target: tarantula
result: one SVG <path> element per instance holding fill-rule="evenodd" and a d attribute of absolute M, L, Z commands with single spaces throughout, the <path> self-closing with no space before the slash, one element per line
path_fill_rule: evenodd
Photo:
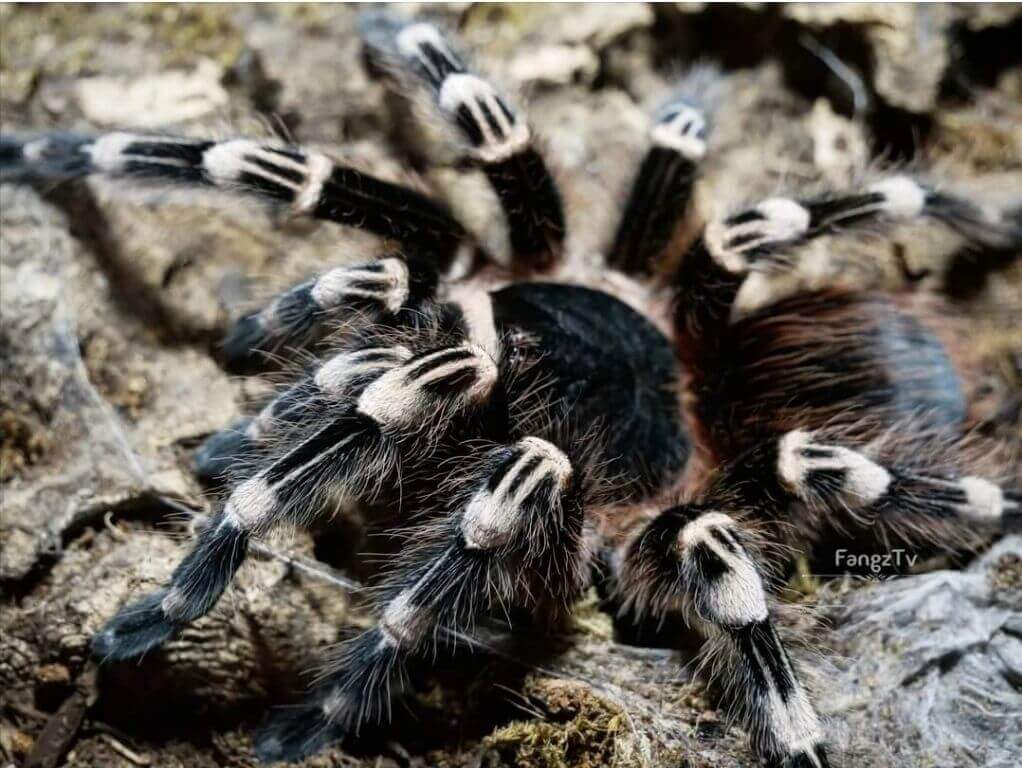
<path fill-rule="evenodd" d="M 6 175 L 46 179 L 95 174 L 233 191 L 289 206 L 293 213 L 365 229 L 397 244 L 393 254 L 372 263 L 339 267 L 285 292 L 236 323 L 223 348 L 229 364 L 252 368 L 279 351 L 310 346 L 329 350 L 256 415 L 207 440 L 195 457 L 200 477 L 227 480 L 231 489 L 165 587 L 122 608 L 93 639 L 93 653 L 105 662 L 139 658 L 212 609 L 244 560 L 250 540 L 281 524 L 306 523 L 340 505 L 396 509 L 413 532 L 376 591 L 377 624 L 342 644 L 303 705 L 275 714 L 254 739 L 261 760 L 296 760 L 383 717 L 408 688 L 408 662 L 464 646 L 489 622 L 503 621 L 513 632 L 561 619 L 584 589 L 598 580 L 632 616 L 658 618 L 676 610 L 710 640 L 714 675 L 765 765 L 829 766 L 827 734 L 777 630 L 772 553 L 778 543 L 805 552 L 825 532 L 880 540 L 896 535 L 913 546 L 974 543 L 1019 523 L 1019 495 L 979 476 L 982 463 L 966 441 L 974 403 L 975 365 L 948 331 L 945 315 L 903 297 L 816 284 L 773 295 L 776 278 L 797 274 L 803 246 L 820 236 L 925 219 L 956 231 L 979 253 L 1019 251 L 1022 230 L 1008 217 L 907 175 L 877 177 L 858 188 L 801 199 L 774 197 L 693 228 L 690 203 L 711 128 L 715 101 L 687 91 L 658 111 L 604 268 L 587 267 L 567 246 L 562 196 L 521 112 L 468 65 L 466 56 L 433 24 L 372 14 L 362 24 L 367 66 L 410 100 L 409 115 L 432 114 L 469 164 L 486 175 L 506 218 L 512 254 L 509 265 L 488 258 L 443 202 L 294 146 L 246 140 L 216 141 L 122 132 L 91 137 L 56 135 L 4 139 L 2 161 Z"/>

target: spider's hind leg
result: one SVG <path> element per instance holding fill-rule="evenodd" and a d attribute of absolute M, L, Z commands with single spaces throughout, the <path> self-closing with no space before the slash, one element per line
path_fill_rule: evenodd
<path fill-rule="evenodd" d="M 866 436 L 838 425 L 813 430 L 797 429 L 764 440 L 718 471 L 707 484 L 706 498 L 726 500 L 774 528 L 773 536 L 810 552 L 815 543 L 865 544 L 868 548 L 900 542 L 915 550 L 934 547 L 946 552 L 974 550 L 998 535 L 1022 531 L 1022 499 L 1016 479 L 1000 477 L 1003 466 L 988 443 L 972 443 L 949 430 L 926 430 L 909 420 L 887 431 Z"/>
<path fill-rule="evenodd" d="M 766 441 L 717 473 L 695 501 L 672 508 L 617 535 L 618 546 L 610 559 L 622 610 L 659 619 L 671 610 L 683 609 L 689 621 L 711 638 L 709 671 L 733 703 L 758 755 L 772 766 L 823 768 L 828 765 L 823 728 L 774 625 L 776 615 L 766 591 L 776 576 L 763 569 L 764 533 L 775 543 L 791 543 L 786 534 L 796 531 L 803 546 L 828 521 L 859 526 L 912 543 L 926 541 L 940 545 L 975 544 L 1000 531 L 1019 530 L 1022 520 L 1022 497 L 986 479 L 945 469 L 919 468 L 920 460 L 893 449 L 871 457 L 876 446 L 851 447 L 825 435 L 796 430 Z"/>
<path fill-rule="evenodd" d="M 458 138 L 460 152 L 472 164 L 482 170 L 499 199 L 508 224 L 514 266 L 539 270 L 558 261 L 564 246 L 565 218 L 561 196 L 551 172 L 536 146 L 532 132 L 523 115 L 491 83 L 472 72 L 465 57 L 437 26 L 425 21 L 405 21 L 379 12 L 363 16 L 361 31 L 371 67 L 406 94 L 424 93 L 431 109 Z"/>
<path fill-rule="evenodd" d="M 908 541 L 930 541 L 945 546 L 982 542 L 983 537 L 1022 531 L 1022 496 L 1009 487 L 951 466 L 928 465 L 921 444 L 907 452 L 905 447 L 878 451 L 876 446 L 847 446 L 840 440 L 797 429 L 782 436 L 759 457 L 747 460 L 747 466 L 760 465 L 763 485 L 774 484 L 776 497 L 797 499 L 800 514 L 823 520 L 843 517 L 861 525 L 876 528 L 879 536 L 894 535 Z"/>
<path fill-rule="evenodd" d="M 638 616 L 662 617 L 667 610 L 682 608 L 691 623 L 709 638 L 707 667 L 731 703 L 759 758 L 775 768 L 825 768 L 829 767 L 823 727 L 775 626 L 774 610 L 768 597 L 755 547 L 756 535 L 723 506 L 710 501 L 668 509 L 622 544 L 618 557 L 617 591 Z"/>

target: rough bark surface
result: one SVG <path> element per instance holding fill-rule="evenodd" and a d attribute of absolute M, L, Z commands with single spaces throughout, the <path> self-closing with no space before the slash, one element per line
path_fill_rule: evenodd
<path fill-rule="evenodd" d="M 248 733 L 269 707 L 292 701 L 320 650 L 369 620 L 357 598 L 328 580 L 361 545 L 355 526 L 269 542 L 298 564 L 263 554 L 250 560 L 217 610 L 139 664 L 99 669 L 87 657 L 88 638 L 123 601 L 162 580 L 184 552 L 188 511 L 207 504 L 189 469 L 191 448 L 257 400 L 268 384 L 224 373 L 217 344 L 230 320 L 264 296 L 329 265 L 373 257 L 382 247 L 373 237 L 333 225 L 297 222 L 242 204 L 175 192 L 122 194 L 109 185 L 89 182 L 42 189 L 0 187 L 0 478 L 3 500 L 0 528 L 0 766 L 250 766 Z M 458 29 L 495 77 L 522 93 L 568 200 L 571 247 L 594 256 L 605 246 L 644 141 L 648 108 L 667 93 L 676 72 L 700 60 L 721 63 L 730 91 L 698 202 L 704 212 L 794 185 L 846 183 L 861 166 L 880 158 L 920 161 L 990 202 L 1022 205 L 1022 19 L 1017 6 L 791 5 L 431 6 L 423 11 Z M 507 246 L 493 199 L 481 180 L 452 164 L 412 179 L 394 139 L 401 135 L 382 89 L 363 71 L 352 6 L 5 6 L 0 6 L 0 126 L 5 131 L 163 126 L 194 134 L 277 133 L 371 167 L 374 173 L 443 190 L 493 252 Z M 1012 766 L 1022 763 L 1022 538 L 1002 540 L 973 560 L 937 561 L 913 577 L 863 585 L 846 581 L 810 585 L 797 600 L 815 608 L 798 655 L 811 666 L 841 766 Z M 448 665 L 423 673 L 413 703 L 383 735 L 311 758 L 303 766 L 454 767 L 741 766 L 752 764 L 744 739 L 685 668 L 685 651 L 625 643 L 594 596 L 588 597 L 557 654 Z M 979 297 L 964 305 L 991 395 L 988 430 L 1022 443 L 1022 274 L 1017 270 L 996 275 Z M 890 263 L 847 277 L 880 285 L 946 257 L 948 245 L 932 233 L 896 234 L 893 245 L 864 242 L 854 247 L 890 249 Z"/>

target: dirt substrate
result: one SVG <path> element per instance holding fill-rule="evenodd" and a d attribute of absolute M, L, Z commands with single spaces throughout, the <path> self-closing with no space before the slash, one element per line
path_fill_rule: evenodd
<path fill-rule="evenodd" d="M 0 644 L 0 766 L 250 766 L 249 733 L 269 707 L 293 701 L 319 651 L 370 620 L 358 597 L 329 582 L 333 572 L 352 573 L 350 555 L 368 543 L 355 524 L 269 542 L 298 563 L 256 555 L 216 611 L 141 663 L 98 669 L 87 657 L 88 638 L 123 601 L 162 580 L 183 553 L 187 511 L 209 504 L 190 472 L 191 449 L 267 392 L 267 383 L 226 374 L 217 344 L 229 322 L 259 299 L 319 269 L 378 255 L 384 247 L 372 237 L 335 225 L 302 222 L 235 202 L 174 192 L 120 193 L 108 184 L 89 182 L 39 190 L 1 186 L 0 481 L 3 485 Z M 597 258 L 614 226 L 630 174 L 644 148 L 648 109 L 668 93 L 674 75 L 697 61 L 717 61 L 729 86 L 697 201 L 703 213 L 783 189 L 847 183 L 864 164 L 883 159 L 937 169 L 956 186 L 994 204 L 1022 206 L 1022 17 L 1017 6 L 675 5 L 492 6 L 430 6 L 428 13 L 458 30 L 496 78 L 521 94 L 566 195 L 572 249 Z M 379 175 L 443 190 L 487 247 L 499 254 L 507 242 L 485 184 L 453 162 L 413 179 L 395 142 L 403 132 L 382 89 L 365 72 L 354 30 L 357 7 L 1 6 L 0 119 L 4 131 L 171 127 L 190 134 L 278 133 L 370 167 Z M 1022 538 L 1004 539 L 976 560 L 936 561 L 909 579 L 872 584 L 800 582 L 792 598 L 814 608 L 795 655 L 818 671 L 812 676 L 840 766 L 1008 766 L 1022 763 Z M 416 671 L 414 698 L 391 726 L 306 761 L 303 766 L 588 768 L 750 766 L 746 741 L 689 673 L 676 633 L 624 634 L 592 593 L 552 655 L 547 644 Z M 1022 270 L 1015 268 L 979 286 L 956 281 L 970 342 L 986 367 L 987 429 L 1022 444 Z M 845 245 L 851 265 L 859 248 L 884 255 L 845 279 L 893 286 L 906 272 L 938 268 L 954 249 L 942 233 L 927 230 Z"/>

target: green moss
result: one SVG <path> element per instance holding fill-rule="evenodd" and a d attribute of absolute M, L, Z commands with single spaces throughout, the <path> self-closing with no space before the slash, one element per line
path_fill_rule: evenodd
<path fill-rule="evenodd" d="M 242 38 L 232 19 L 238 9 L 220 5 L 134 5 L 92 6 L 73 4 L 24 6 L 0 5 L 0 72 L 4 80 L 4 91 L 8 92 L 8 85 L 40 74 L 71 77 L 92 74 L 96 71 L 97 54 L 108 44 L 136 43 L 160 53 L 166 67 L 192 66 L 197 57 L 211 58 L 225 65 L 233 63 L 242 50 Z"/>
<path fill-rule="evenodd" d="M 591 694 L 585 687 L 563 681 L 543 678 L 531 680 L 526 687 L 531 699 L 546 710 L 547 720 L 517 721 L 496 730 L 483 739 L 483 748 L 499 758 L 499 764 L 521 768 L 602 768 L 613 765 L 618 736 L 627 729 L 626 718 L 613 706 Z"/>
<path fill-rule="evenodd" d="M 601 601 L 595 588 L 591 588 L 580 601 L 574 605 L 571 615 L 571 620 L 576 632 L 603 640 L 612 640 L 614 636 L 614 630 L 613 619 L 606 611 L 601 609 Z"/>
<path fill-rule="evenodd" d="M 9 406 L 5 403 L 0 402 L 0 482 L 5 482 L 22 474 L 27 467 L 37 463 L 50 447 L 52 441 L 28 407 L 23 404 Z"/>
<path fill-rule="evenodd" d="M 1022 558 L 1012 553 L 1007 553 L 1000 558 L 990 572 L 988 578 L 995 593 L 1009 601 L 1016 599 L 1018 595 L 1022 594 Z"/>
<path fill-rule="evenodd" d="M 821 584 L 819 579 L 812 574 L 808 558 L 803 554 L 799 554 L 795 559 L 795 569 L 788 583 L 789 590 L 788 595 L 796 599 L 811 598 L 819 591 Z"/>

